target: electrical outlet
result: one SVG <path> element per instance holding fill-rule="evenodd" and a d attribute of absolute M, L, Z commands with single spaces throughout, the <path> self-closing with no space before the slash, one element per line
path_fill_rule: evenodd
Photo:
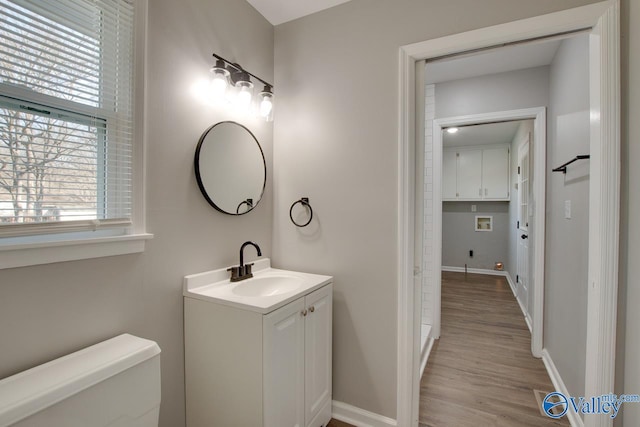
<path fill-rule="evenodd" d="M 567 219 L 571 219 L 571 200 L 565 200 L 565 207 L 564 218 Z"/>
<path fill-rule="evenodd" d="M 477 205 L 471 205 L 471 212 L 476 212 L 477 210 Z"/>

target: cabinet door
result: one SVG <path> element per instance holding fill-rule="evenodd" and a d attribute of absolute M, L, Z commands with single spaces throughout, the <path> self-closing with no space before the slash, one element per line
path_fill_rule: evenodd
<path fill-rule="evenodd" d="M 323 425 L 331 419 L 330 404 L 332 392 L 332 286 L 328 285 L 310 294 L 305 297 L 307 313 L 305 320 L 305 419 L 308 427 L 318 427 L 309 424 L 315 419 L 318 425 Z M 316 417 L 323 409 L 327 411 L 326 417 Z"/>
<path fill-rule="evenodd" d="M 459 152 L 457 167 L 458 186 L 457 190 L 459 199 L 480 199 L 482 196 L 482 159 L 483 155 L 481 150 L 460 150 Z"/>
<path fill-rule="evenodd" d="M 482 179 L 483 187 L 483 193 L 482 195 L 484 199 L 509 199 L 509 152 L 508 147 L 499 147 L 501 148 L 484 149 L 482 157 L 482 165 L 483 175 Z"/>
<path fill-rule="evenodd" d="M 442 193 L 443 200 L 455 200 L 457 197 L 457 153 L 454 151 L 443 151 L 443 170 Z"/>
<path fill-rule="evenodd" d="M 263 317 L 263 363 L 264 423 L 264 427 L 304 427 L 304 403 L 305 347 L 304 336 L 305 332 L 304 299 L 303 297 Z M 244 338 L 238 337 L 239 341 Z"/>

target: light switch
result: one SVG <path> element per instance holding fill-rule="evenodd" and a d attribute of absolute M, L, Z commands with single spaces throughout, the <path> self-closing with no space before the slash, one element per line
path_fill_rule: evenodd
<path fill-rule="evenodd" d="M 565 219 L 571 219 L 571 200 L 565 200 Z"/>
<path fill-rule="evenodd" d="M 476 212 L 477 210 L 477 205 L 471 205 L 471 212 Z"/>

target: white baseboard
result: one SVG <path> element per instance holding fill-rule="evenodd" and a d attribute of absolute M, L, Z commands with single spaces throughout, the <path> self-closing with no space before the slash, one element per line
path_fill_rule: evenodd
<path fill-rule="evenodd" d="M 424 371 L 426 367 L 429 356 L 435 342 L 435 339 L 431 337 L 430 336 L 427 340 L 426 345 L 421 349 L 420 370 L 420 378 L 422 378 Z"/>
<path fill-rule="evenodd" d="M 520 307 L 525 319 L 525 321 L 530 332 L 532 335 L 532 321 L 530 316 L 526 308 L 525 308 L 517 294 L 516 287 L 509 273 L 506 271 L 506 278 L 517 301 Z"/>
<path fill-rule="evenodd" d="M 517 291 L 516 286 L 509 273 L 507 271 L 505 275 L 505 276 L 511 289 L 513 294 L 518 300 L 518 302 L 522 309 L 523 307 L 519 300 L 517 296 Z"/>
<path fill-rule="evenodd" d="M 568 397 L 570 395 L 551 357 L 546 348 L 542 350 L 542 360 L 556 391 L 561 393 Z M 577 413 L 570 409 L 565 413 L 572 427 L 585 427 L 582 418 Z"/>
<path fill-rule="evenodd" d="M 332 417 L 340 421 L 351 424 L 357 427 L 382 427 L 397 426 L 396 420 L 377 414 L 370 412 L 348 404 L 334 400 L 332 403 Z"/>
<path fill-rule="evenodd" d="M 492 275 L 499 276 L 506 276 L 508 271 L 501 271 L 490 269 L 468 268 L 466 270 L 467 273 L 478 274 Z M 465 272 L 465 267 L 442 266 L 440 271 L 457 272 Z"/>

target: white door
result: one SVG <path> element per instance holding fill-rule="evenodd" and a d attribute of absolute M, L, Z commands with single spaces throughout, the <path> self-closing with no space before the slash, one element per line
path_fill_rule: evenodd
<path fill-rule="evenodd" d="M 483 192 L 482 197 L 485 199 L 509 199 L 509 147 L 501 147 L 496 148 L 484 149 L 482 153 L 482 178 Z"/>
<path fill-rule="evenodd" d="M 518 148 L 518 206 L 517 233 L 517 277 L 516 275 L 518 297 L 528 312 L 529 280 L 529 224 L 530 220 L 529 216 L 530 206 L 530 135 L 528 134 Z"/>
<path fill-rule="evenodd" d="M 305 307 L 304 298 L 301 298 L 263 317 L 263 359 L 264 427 L 305 427 L 304 406 L 305 342 Z"/>
<path fill-rule="evenodd" d="M 477 199 L 482 197 L 482 150 L 460 150 L 457 154 L 458 158 L 457 167 L 457 190 L 459 199 Z"/>
<path fill-rule="evenodd" d="M 305 297 L 305 302 L 307 313 L 305 320 L 305 420 L 307 426 L 314 427 L 327 424 L 331 417 L 332 373 L 332 286 L 328 285 L 314 292 Z"/>

